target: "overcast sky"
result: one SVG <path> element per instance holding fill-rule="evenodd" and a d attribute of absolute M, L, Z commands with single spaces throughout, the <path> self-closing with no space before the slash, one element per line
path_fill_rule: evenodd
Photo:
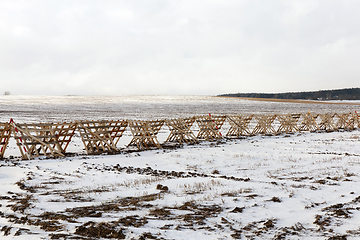
<path fill-rule="evenodd" d="M 223 93 L 250 92 L 281 92 L 360 87 L 360 1 L 356 0 L 199 0 L 98 0 L 0 0 L 0 92 L 9 91 L 14 95 L 114 95 L 149 94 L 214 95 Z"/>

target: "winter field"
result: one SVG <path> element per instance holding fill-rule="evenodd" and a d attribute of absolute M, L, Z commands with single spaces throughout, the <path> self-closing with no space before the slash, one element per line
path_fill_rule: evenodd
<path fill-rule="evenodd" d="M 84 156 L 81 140 L 75 137 L 70 148 L 76 156 L 55 159 L 44 158 L 27 161 L 18 160 L 20 155 L 13 139 L 6 152 L 6 159 L 0 161 L 0 239 L 210 239 L 360 239 L 360 130 L 349 131 L 287 134 L 272 136 L 254 136 L 241 139 L 226 139 L 215 142 L 203 142 L 199 144 L 137 152 L 123 152 L 117 155 Z M 1 108 L 1 122 L 8 122 L 11 117 L 18 123 L 108 119 L 149 119 L 187 117 L 204 114 L 279 113 L 330 112 L 346 112 L 359 110 L 359 105 L 263 102 L 226 98 L 190 96 L 92 97 L 68 96 L 64 97 L 28 96 L 0 96 Z M 165 139 L 169 132 L 164 125 L 159 134 L 159 142 Z M 131 133 L 126 131 L 121 143 L 124 147 L 131 139 Z M 226 133 L 229 126 L 225 124 L 220 132 Z"/>

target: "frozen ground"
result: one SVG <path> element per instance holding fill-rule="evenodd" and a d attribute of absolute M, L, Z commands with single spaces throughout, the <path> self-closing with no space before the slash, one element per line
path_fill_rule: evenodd
<path fill-rule="evenodd" d="M 300 133 L 292 135 L 266 136 L 255 136 L 242 139 L 213 142 L 203 142 L 197 145 L 188 145 L 175 149 L 164 149 L 114 155 L 68 157 L 61 159 L 39 159 L 28 161 L 0 160 L 0 239 L 7 239 L 214 239 L 358 239 L 360 232 L 360 191 L 359 187 L 360 153 L 360 131 L 356 130 L 351 132 L 313 133 Z M 139 101 L 138 109 L 133 96 L 127 108 L 129 116 L 149 119 L 146 114 L 156 117 L 176 117 L 180 110 L 189 115 L 200 114 L 194 110 L 199 109 L 205 113 L 214 108 L 213 113 L 270 112 L 304 112 L 308 110 L 328 112 L 355 110 L 353 106 L 340 105 L 319 105 L 285 104 L 244 101 L 198 97 L 193 100 L 177 98 L 166 100 L 162 97 L 149 103 L 153 108 L 142 107 L 144 100 Z M 68 120 L 73 117 L 67 110 L 86 119 L 97 116 L 102 120 L 117 116 L 114 106 L 122 107 L 125 103 L 116 102 L 113 106 L 108 99 L 100 99 L 110 112 L 103 111 L 98 99 L 92 104 L 88 97 L 84 104 L 73 102 L 49 99 L 48 105 L 44 103 L 44 97 L 34 98 L 27 108 L 24 99 L 17 100 L 13 95 L 3 106 L 5 119 L 13 115 L 25 122 L 33 121 Z M 92 111 L 92 115 L 84 110 L 80 112 L 82 104 Z M 47 113 L 58 104 L 61 111 Z M 139 108 L 146 109 L 145 113 L 137 112 Z"/>

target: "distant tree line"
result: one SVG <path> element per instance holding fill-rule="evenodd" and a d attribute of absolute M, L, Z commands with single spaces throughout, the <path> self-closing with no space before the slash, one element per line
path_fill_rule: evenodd
<path fill-rule="evenodd" d="M 294 99 L 317 100 L 360 100 L 360 88 L 345 88 L 347 89 L 325 90 L 316 91 L 308 92 L 298 92 L 276 93 L 246 93 L 222 94 L 217 96 L 237 97 L 258 98 L 264 98 L 287 99 Z"/>

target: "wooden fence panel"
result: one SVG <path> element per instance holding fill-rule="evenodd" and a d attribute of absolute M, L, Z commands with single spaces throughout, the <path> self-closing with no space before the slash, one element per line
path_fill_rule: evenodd
<path fill-rule="evenodd" d="M 120 151 L 116 147 L 116 143 L 121 136 L 124 130 L 121 124 L 123 122 L 112 121 L 108 121 L 103 120 L 103 121 L 77 121 L 77 127 L 79 131 L 87 153 L 92 155 L 96 154 L 107 153 L 116 153 Z"/>
<path fill-rule="evenodd" d="M 357 128 L 358 127 L 359 119 L 359 115 L 358 117 L 357 113 L 350 113 L 348 117 L 346 117 L 348 118 L 343 120 L 347 120 L 346 121 L 344 129 L 350 131 L 351 131 Z"/>
<path fill-rule="evenodd" d="M 348 124 L 350 119 L 351 113 L 339 113 L 341 114 L 336 114 L 337 119 L 338 119 L 336 123 L 337 130 L 338 129 L 346 129 L 346 127 Z"/>
<path fill-rule="evenodd" d="M 257 122 L 257 124 L 254 129 L 253 128 L 252 134 L 275 134 L 276 132 L 272 124 L 276 118 L 278 116 L 276 115 L 256 115 L 254 116 Z"/>
<path fill-rule="evenodd" d="M 139 150 L 145 150 L 153 148 L 161 148 L 161 147 L 157 139 L 157 135 L 164 123 L 164 120 L 145 121 L 141 120 L 128 120 L 130 129 L 132 133 L 133 137 L 133 138 L 129 144 L 129 146 L 134 145 L 136 145 Z"/>
<path fill-rule="evenodd" d="M 320 122 L 318 125 L 319 129 L 322 130 L 329 132 L 333 131 L 337 131 L 338 130 L 335 123 L 334 122 L 334 118 L 336 114 L 326 113 L 322 113 L 324 114 L 319 114 Z"/>
<path fill-rule="evenodd" d="M 282 115 L 277 115 L 277 119 L 279 120 L 280 124 L 279 129 L 278 127 L 277 133 L 285 133 L 289 134 L 290 133 L 294 133 L 299 131 L 298 123 L 301 116 L 301 114 L 286 114 Z"/>
<path fill-rule="evenodd" d="M 251 135 L 251 132 L 249 128 L 249 124 L 253 118 L 253 117 L 252 113 L 251 115 L 239 115 L 227 116 L 228 121 L 230 125 L 230 127 L 226 135 L 226 136 L 231 137 L 236 137 L 247 136 Z"/>
<path fill-rule="evenodd" d="M 320 114 L 311 114 L 310 110 L 308 113 L 304 114 L 302 114 L 302 121 L 299 127 L 299 131 L 308 131 L 313 132 L 319 130 L 319 127 L 317 123 L 316 124 L 316 120 L 319 115 Z"/>
<path fill-rule="evenodd" d="M 122 136 L 123 134 L 123 133 L 128 125 L 128 121 L 126 120 L 110 120 L 112 121 L 108 121 L 108 125 L 110 133 L 111 138 L 112 138 L 115 145 L 116 147 L 118 143 L 118 142 Z"/>
<path fill-rule="evenodd" d="M 77 123 L 75 122 L 68 123 L 64 122 L 65 123 L 58 123 L 52 124 L 52 126 L 54 129 L 54 133 L 58 141 L 60 146 L 63 153 L 65 153 L 68 146 L 71 141 L 73 136 L 74 136 L 76 128 L 77 128 Z"/>
<path fill-rule="evenodd" d="M 54 124 L 50 123 L 28 124 L 20 124 L 12 123 L 14 128 L 14 132 L 15 138 L 23 159 L 30 159 L 41 156 L 41 155 L 59 157 L 64 157 L 64 151 L 59 143 L 58 138 L 56 134 L 56 130 L 53 126 Z"/>
<path fill-rule="evenodd" d="M 166 119 L 165 122 L 168 127 L 169 127 L 170 133 L 168 137 L 165 142 L 176 142 L 180 144 L 187 143 L 197 143 L 198 141 L 193 133 L 190 129 L 193 124 L 196 118 L 192 117 L 190 118 Z"/>
<path fill-rule="evenodd" d="M 199 140 L 203 140 L 210 141 L 218 139 L 222 139 L 222 136 L 219 130 L 220 130 L 223 124 L 226 119 L 226 116 L 214 116 L 207 115 L 203 116 L 196 116 L 195 118 L 197 123 L 199 127 L 199 131 L 198 134 L 196 138 Z"/>
<path fill-rule="evenodd" d="M 350 113 L 347 119 L 347 123 L 346 121 L 344 129 L 347 130 L 353 130 L 357 128 L 358 126 L 359 121 L 359 117 L 356 112 L 354 113 Z"/>

